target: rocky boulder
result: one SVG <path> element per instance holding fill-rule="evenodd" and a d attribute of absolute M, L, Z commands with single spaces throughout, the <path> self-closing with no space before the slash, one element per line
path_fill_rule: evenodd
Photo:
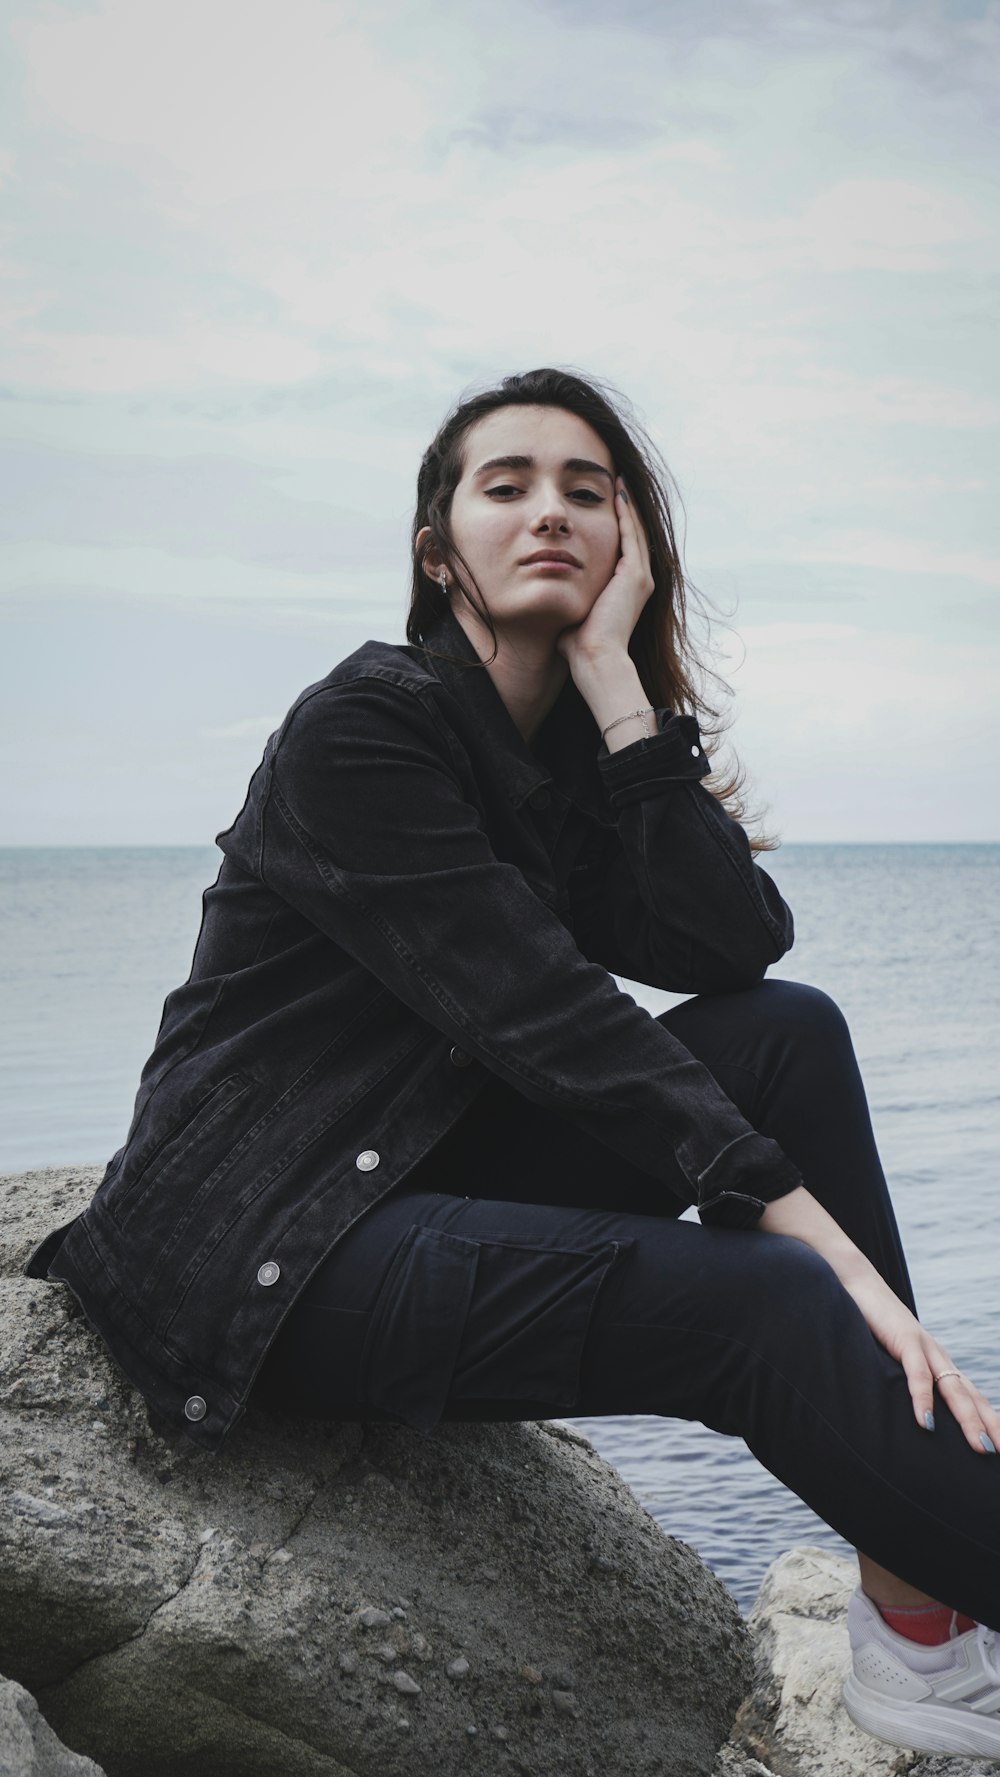
<path fill-rule="evenodd" d="M 0 1679 L 0 1777 L 105 1777 L 99 1767 L 89 1759 L 67 1750 L 41 1716 L 36 1702 L 22 1687 L 10 1681 Z"/>
<path fill-rule="evenodd" d="M 811 1546 L 798 1546 L 780 1558 L 767 1572 L 748 1622 L 754 1642 L 756 1673 L 753 1688 L 739 1711 L 730 1742 L 720 1756 L 714 1777 L 891 1777 L 987 1777 L 998 1768 L 989 1761 L 925 1755 L 884 1744 L 856 1728 L 842 1705 L 841 1689 L 851 1665 L 846 1620 L 847 1603 L 859 1577 L 856 1563 Z"/>
<path fill-rule="evenodd" d="M 403 1777 L 449 1777 L 472 1770 L 601 1777 L 700 1777 L 710 1769 L 752 1675 L 747 1633 L 732 1598 L 687 1546 L 663 1534 L 615 1471 L 576 1430 L 558 1423 L 441 1426 L 428 1438 L 403 1426 L 312 1422 L 250 1410 L 216 1457 L 166 1444 L 151 1431 L 144 1408 L 63 1286 L 25 1279 L 21 1269 L 40 1235 L 85 1206 L 101 1173 L 98 1169 L 36 1171 L 0 1181 L 0 1670 L 29 1689 L 66 1745 L 99 1761 L 110 1777 Z"/>

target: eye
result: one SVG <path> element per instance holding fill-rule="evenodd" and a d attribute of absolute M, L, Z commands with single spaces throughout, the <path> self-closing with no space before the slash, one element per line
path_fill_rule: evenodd
<path fill-rule="evenodd" d="M 510 484 L 502 484 L 486 490 L 487 497 L 505 500 L 521 492 L 521 489 Z M 603 502 L 603 496 L 595 490 L 586 488 L 572 490 L 570 497 L 584 503 L 598 504 Z"/>

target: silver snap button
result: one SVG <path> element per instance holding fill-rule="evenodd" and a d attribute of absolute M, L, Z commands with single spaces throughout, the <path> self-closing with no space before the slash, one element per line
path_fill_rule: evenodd
<path fill-rule="evenodd" d="M 194 1395 L 186 1401 L 184 1409 L 185 1416 L 192 1421 L 199 1421 L 203 1419 L 208 1411 L 205 1399 L 198 1395 Z"/>
<path fill-rule="evenodd" d="M 273 1285 L 278 1279 L 280 1275 L 280 1266 L 275 1262 L 271 1261 L 262 1264 L 257 1273 L 257 1281 L 263 1286 Z"/>
<path fill-rule="evenodd" d="M 453 1065 L 460 1068 L 464 1068 L 472 1063 L 474 1058 L 457 1046 L 453 1046 L 450 1051 L 450 1059 Z"/>
<path fill-rule="evenodd" d="M 700 754 L 700 748 L 696 745 L 692 745 L 690 750 L 693 757 L 698 757 Z"/>
<path fill-rule="evenodd" d="M 373 1150 L 364 1150 L 356 1158 L 356 1167 L 363 1171 L 369 1171 L 378 1166 L 380 1159 L 379 1154 Z"/>

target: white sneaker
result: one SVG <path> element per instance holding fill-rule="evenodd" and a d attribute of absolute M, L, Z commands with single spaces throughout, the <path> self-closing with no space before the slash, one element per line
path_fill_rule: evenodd
<path fill-rule="evenodd" d="M 859 1727 L 882 1741 L 923 1752 L 1000 1759 L 1000 1635 L 979 1625 L 941 1645 L 926 1647 L 899 1635 L 884 1620 L 874 1604 L 859 1588 L 849 1602 L 847 1624 L 853 1655 L 853 1670 L 845 1682 L 843 1695 L 848 1714 Z"/>

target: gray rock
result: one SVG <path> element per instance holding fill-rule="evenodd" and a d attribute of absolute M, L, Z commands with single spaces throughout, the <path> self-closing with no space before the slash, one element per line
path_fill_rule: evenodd
<path fill-rule="evenodd" d="M 720 1751 L 712 1777 L 860 1777 L 993 1777 L 998 1767 L 989 1761 L 923 1755 L 881 1743 L 857 1730 L 841 1704 L 840 1691 L 851 1661 L 845 1619 L 848 1600 L 857 1582 L 856 1563 L 801 1545 L 780 1558 L 767 1573 L 748 1623 L 755 1642 L 756 1674 L 753 1688 L 738 1712 L 731 1739 Z"/>
<path fill-rule="evenodd" d="M 0 1678 L 0 1777 L 105 1777 L 100 1767 L 89 1758 L 71 1751 L 62 1744 L 40 1713 L 36 1702 L 19 1684 Z"/>
<path fill-rule="evenodd" d="M 909 1769 L 909 1777 L 996 1777 L 997 1765 L 994 1760 L 966 1759 L 944 1755 L 922 1755 Z"/>
<path fill-rule="evenodd" d="M 740 1752 L 731 1742 L 722 1748 L 711 1777 L 777 1777 L 756 1759 Z"/>
<path fill-rule="evenodd" d="M 556 1423 L 443 1424 L 428 1438 L 397 1424 L 312 1422 L 251 1409 L 216 1457 L 164 1442 L 65 1288 L 23 1278 L 22 1265 L 41 1234 L 85 1205 L 101 1174 L 98 1169 L 39 1171 L 0 1181 L 0 1668 L 34 1692 L 55 1731 L 123 1777 L 456 1777 L 467 1769 L 469 1740 L 504 1726 L 504 1769 L 585 1777 L 705 1777 L 752 1676 L 748 1634 L 731 1597 L 690 1549 L 661 1532 L 616 1472 L 575 1429 Z M 566 1713 L 527 1674 L 570 1674 L 577 1685 Z M 446 1668 L 467 1657 L 471 1672 L 457 1684 Z M 399 1665 L 384 1664 L 380 1647 L 396 1649 Z M 404 1674 L 417 1691 L 399 1694 Z"/>
<path fill-rule="evenodd" d="M 756 1674 L 752 1691 L 739 1710 L 732 1738 L 734 1754 L 758 1760 L 778 1777 L 898 1777 L 912 1771 L 918 1755 L 880 1742 L 856 1728 L 842 1704 L 841 1689 L 851 1663 L 846 1621 L 847 1603 L 857 1583 L 857 1564 L 813 1547 L 799 1546 L 780 1558 L 767 1572 L 748 1622 L 755 1642 Z M 718 1777 L 735 1777 L 733 1765 L 717 1765 Z"/>

